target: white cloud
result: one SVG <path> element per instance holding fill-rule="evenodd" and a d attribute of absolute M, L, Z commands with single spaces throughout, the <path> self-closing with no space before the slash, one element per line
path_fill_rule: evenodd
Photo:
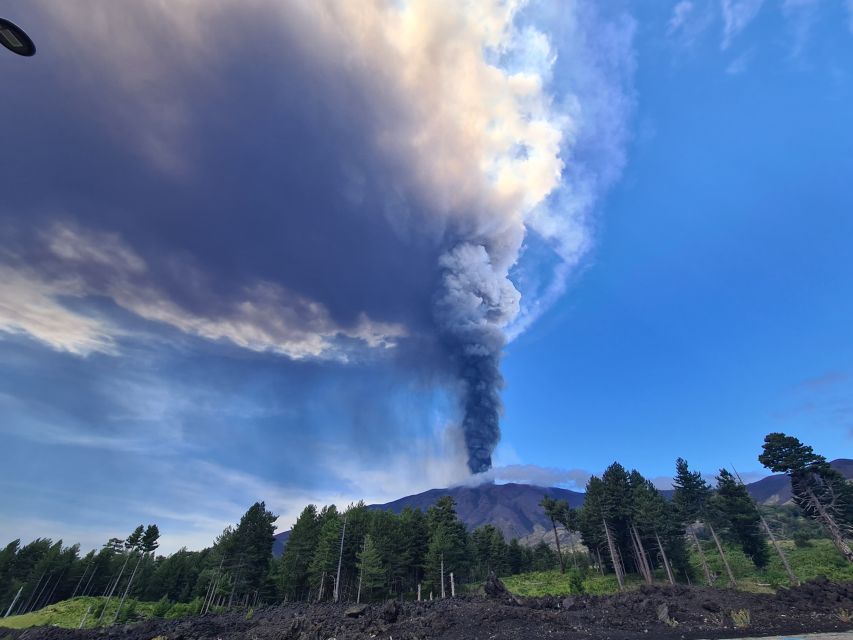
<path fill-rule="evenodd" d="M 695 7 L 694 3 L 690 0 L 682 0 L 674 6 L 668 25 L 668 34 L 673 35 L 679 31 L 686 23 L 689 17 L 693 14 Z"/>
<path fill-rule="evenodd" d="M 121 329 L 104 321 L 70 309 L 61 302 L 63 298 L 108 297 L 121 307 L 147 320 L 161 322 L 184 332 L 212 340 L 226 340 L 238 346 L 256 351 L 271 351 L 294 359 L 315 358 L 347 359 L 346 352 L 338 348 L 337 339 L 344 338 L 355 340 L 371 348 L 390 348 L 406 333 L 403 327 L 394 323 L 373 322 L 363 313 L 349 327 L 335 324 L 325 306 L 268 282 L 258 282 L 245 287 L 232 298 L 217 305 L 215 312 L 190 311 L 147 277 L 148 265 L 119 236 L 59 224 L 42 234 L 42 241 L 56 263 L 46 274 L 18 266 L 0 265 L 0 332 L 25 333 L 55 349 L 82 355 L 98 352 L 114 354 Z M 200 269 L 185 260 L 180 266 L 182 277 L 195 281 L 196 295 L 214 299 L 214 286 Z M 95 275 L 90 274 L 92 266 L 100 268 Z"/>
<path fill-rule="evenodd" d="M 820 10 L 820 4 L 818 0 L 785 0 L 782 6 L 782 11 L 790 29 L 792 38 L 791 57 L 794 61 L 800 59 L 809 41 Z"/>
<path fill-rule="evenodd" d="M 739 75 L 745 72 L 753 55 L 753 50 L 751 49 L 738 56 L 727 65 L 726 69 L 726 73 L 730 75 Z"/>
<path fill-rule="evenodd" d="M 115 352 L 114 328 L 104 321 L 72 311 L 58 301 L 59 297 L 79 297 L 83 292 L 81 283 L 74 279 L 63 279 L 53 282 L 46 282 L 36 274 L 26 269 L 17 269 L 0 264 L 0 332 L 15 334 L 26 334 L 54 349 L 84 356 L 97 352 L 110 354 Z"/>
<path fill-rule="evenodd" d="M 721 0 L 721 7 L 723 18 L 723 35 L 721 46 L 723 50 L 727 49 L 735 38 L 756 18 L 763 4 L 764 0 Z"/>

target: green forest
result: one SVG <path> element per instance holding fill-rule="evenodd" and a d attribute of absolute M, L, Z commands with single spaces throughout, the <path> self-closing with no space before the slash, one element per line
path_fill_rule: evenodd
<path fill-rule="evenodd" d="M 522 594 L 607 592 L 651 582 L 704 584 L 740 588 L 762 581 L 771 586 L 792 584 L 822 573 L 853 580 L 853 556 L 849 548 L 853 522 L 853 486 L 810 447 L 784 434 L 769 434 L 759 460 L 770 470 L 791 477 L 794 504 L 769 507 L 756 505 L 738 477 L 722 468 L 712 484 L 680 458 L 676 463 L 673 497 L 668 500 L 649 480 L 617 463 L 587 483 L 584 507 L 573 509 L 564 502 L 544 497 L 541 506 L 552 524 L 555 548 L 543 542 L 531 547 L 507 539 L 491 524 L 469 531 L 456 514 L 454 501 L 446 495 L 425 511 L 408 508 L 397 514 L 355 503 L 346 508 L 306 506 L 295 522 L 282 557 L 272 557 L 276 517 L 261 501 L 251 506 L 236 525 L 226 528 L 210 547 L 199 551 L 181 550 L 167 556 L 157 554 L 160 532 L 156 524 L 140 525 L 125 538 L 112 538 L 99 549 L 81 555 L 80 547 L 42 537 L 24 545 L 16 539 L 0 551 L 0 615 L 11 619 L 74 598 L 86 604 L 85 613 L 75 610 L 81 626 L 105 625 L 146 616 L 175 617 L 237 607 L 248 609 L 288 601 L 374 601 L 392 598 L 438 598 L 475 590 L 492 571 Z M 582 543 L 561 549 L 559 533 L 566 532 Z"/>

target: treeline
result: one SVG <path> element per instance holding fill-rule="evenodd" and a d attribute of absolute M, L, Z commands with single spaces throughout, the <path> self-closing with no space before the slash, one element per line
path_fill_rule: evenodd
<path fill-rule="evenodd" d="M 138 528 L 124 540 L 113 538 L 99 550 L 80 556 L 79 545 L 64 547 L 63 543 L 41 538 L 23 546 L 15 540 L 0 553 L 0 613 L 21 614 L 75 596 L 104 596 L 122 603 L 125 598 L 161 602 L 158 612 L 199 613 L 237 606 L 245 607 L 284 601 L 367 600 L 415 596 L 420 585 L 423 598 L 447 596 L 452 589 L 483 578 L 491 571 L 504 575 L 554 568 L 558 563 L 557 553 L 543 542 L 532 548 L 521 545 L 517 540 L 507 541 L 498 529 L 488 524 L 469 533 L 456 513 L 453 499 L 445 496 L 425 512 L 408 508 L 400 514 L 369 509 L 361 502 L 339 512 L 335 506 L 318 509 L 312 504 L 304 509 L 293 528 L 284 554 L 276 560 L 272 554 L 275 515 L 261 501 L 250 508 L 236 527 L 228 527 L 210 548 L 199 551 L 181 550 L 168 556 L 154 556 L 159 531 L 155 525 Z M 94 613 L 96 619 L 109 609 L 107 623 L 124 619 L 121 609 L 104 606 Z"/>
<path fill-rule="evenodd" d="M 704 541 L 719 555 L 729 586 L 737 583 L 726 553 L 726 545 L 738 547 L 760 570 L 768 565 L 771 552 L 778 554 L 791 582 L 798 580 L 761 509 L 751 498 L 744 483 L 725 468 L 716 476 L 716 486 L 711 486 L 698 471 L 692 471 L 684 459 L 677 459 L 674 497 L 670 502 L 636 470 L 629 472 L 620 464 L 614 462 L 601 477 L 592 477 L 587 485 L 583 508 L 571 509 L 566 502 L 544 498 L 541 504 L 553 525 L 556 544 L 559 550 L 558 524 L 571 533 L 578 532 L 600 568 L 614 573 L 622 589 L 628 572 L 639 575 L 650 584 L 661 573 L 672 585 L 681 580 L 689 582 L 696 579 L 689 561 L 688 546 L 693 548 L 700 561 L 705 582 L 713 585 L 719 577 L 712 574 Z M 767 436 L 759 460 L 772 471 L 789 475 L 795 503 L 833 542 L 842 556 L 853 563 L 849 540 L 853 531 L 853 486 L 810 447 L 785 434 L 774 433 Z M 800 543 L 815 533 L 800 527 Z M 788 509 L 787 514 L 789 525 L 794 518 Z"/>
<path fill-rule="evenodd" d="M 140 526 L 125 539 L 112 538 L 100 549 L 81 556 L 79 545 L 63 546 L 63 542 L 42 538 L 23 545 L 17 539 L 0 551 L 0 616 L 20 614 L 75 596 L 106 596 L 105 606 L 114 598 L 118 608 L 104 606 L 93 614 L 102 624 L 121 620 L 123 602 L 128 599 L 161 601 L 160 614 L 166 615 L 174 603 L 175 613 L 197 613 L 203 609 L 255 602 L 264 595 L 274 597 L 275 593 L 270 574 L 275 516 L 260 501 L 249 509 L 236 527 L 227 527 L 211 547 L 200 551 L 181 550 L 168 556 L 155 556 L 160 533 L 156 525 Z M 113 620 L 103 618 L 108 609 Z M 176 603 L 193 603 L 192 607 L 181 606 Z"/>
<path fill-rule="evenodd" d="M 482 580 L 491 570 L 501 576 L 534 570 L 546 570 L 558 565 L 558 555 L 544 542 L 532 548 L 521 545 L 518 540 L 506 541 L 500 530 L 489 524 L 469 532 L 456 513 L 454 499 L 445 495 L 426 511 L 408 508 L 397 514 L 388 511 L 368 509 L 362 502 L 340 512 L 333 506 L 318 510 L 313 504 L 306 507 L 295 523 L 283 555 L 273 566 L 279 597 L 284 600 L 360 600 L 380 598 L 414 596 L 420 587 L 423 598 L 447 596 L 452 587 Z"/>
<path fill-rule="evenodd" d="M 677 460 L 674 498 L 668 501 L 648 479 L 615 463 L 587 484 L 584 507 L 572 509 L 563 501 L 544 498 L 541 505 L 551 520 L 557 552 L 543 542 L 530 548 L 514 540 L 507 542 L 498 528 L 488 525 L 469 532 L 456 514 L 454 501 L 446 495 L 426 511 L 408 508 L 399 513 L 370 509 L 360 502 L 340 512 L 336 507 L 307 506 L 298 517 L 282 557 L 272 558 L 276 517 L 261 501 L 251 506 L 236 526 L 226 528 L 210 548 L 156 556 L 159 534 L 156 525 L 140 526 L 125 539 L 111 539 L 100 549 L 81 556 L 78 547 L 40 538 L 23 546 L 16 540 L 0 551 L 0 615 L 24 613 L 67 598 L 84 595 L 105 596 L 121 604 L 126 599 L 160 601 L 159 612 L 194 613 L 287 601 L 371 600 L 393 597 L 442 597 L 455 588 L 480 581 L 491 572 L 504 575 L 571 567 L 579 574 L 590 570 L 615 574 L 620 585 L 630 572 L 647 581 L 692 582 L 699 579 L 713 585 L 720 577 L 712 574 L 708 553 L 718 555 L 728 583 L 736 581 L 727 559 L 727 549 L 738 547 L 759 569 L 767 565 L 771 553 L 778 553 L 792 581 L 797 581 L 759 506 L 752 501 L 745 485 L 728 470 L 720 470 L 713 487 L 683 459 Z M 853 563 L 849 542 L 853 526 L 853 487 L 809 447 L 784 434 L 769 434 L 759 460 L 772 471 L 790 475 L 796 506 L 776 509 L 776 532 L 796 540 L 825 532 L 843 556 Z M 582 550 L 565 553 L 560 547 L 559 527 L 582 540 Z M 696 576 L 689 557 L 691 550 L 699 560 L 700 576 Z M 121 605 L 111 615 L 121 621 Z"/>

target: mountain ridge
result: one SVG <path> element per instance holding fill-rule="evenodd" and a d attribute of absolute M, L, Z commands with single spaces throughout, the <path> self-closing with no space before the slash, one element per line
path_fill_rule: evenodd
<path fill-rule="evenodd" d="M 450 495 L 456 503 L 457 514 L 470 530 L 486 524 L 491 524 L 501 530 L 507 539 L 516 538 L 527 544 L 535 544 L 550 531 L 551 525 L 538 503 L 544 495 L 557 499 L 566 499 L 571 507 L 580 507 L 584 500 L 584 493 L 568 489 L 516 483 L 498 484 L 486 483 L 474 486 L 460 486 L 441 489 L 432 489 L 382 504 L 367 505 L 371 509 L 383 509 L 398 513 L 407 507 L 418 508 L 425 511 L 442 496 Z M 790 482 L 787 476 L 778 473 L 747 484 L 750 495 L 758 502 L 765 505 L 784 504 L 792 499 Z M 840 458 L 830 463 L 832 467 L 844 475 L 848 480 L 853 479 L 853 459 Z M 275 535 L 274 554 L 281 555 L 290 532 L 285 531 Z M 661 490 L 667 498 L 672 496 L 673 490 Z"/>

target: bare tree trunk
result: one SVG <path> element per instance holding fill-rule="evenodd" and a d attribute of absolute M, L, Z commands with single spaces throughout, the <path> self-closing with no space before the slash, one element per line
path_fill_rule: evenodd
<path fill-rule="evenodd" d="M 38 590 L 45 575 L 46 571 L 43 572 L 32 591 L 30 593 L 27 598 L 23 603 L 21 609 L 16 613 L 26 612 L 35 595 L 37 590 Z"/>
<path fill-rule="evenodd" d="M 82 596 L 86 596 L 90 593 L 90 589 L 89 588 L 95 575 L 97 574 L 98 569 L 97 565 L 93 571 L 88 580 L 86 586 L 83 591 Z"/>
<path fill-rule="evenodd" d="M 604 569 L 600 549 L 596 547 L 595 552 L 596 550 L 597 563 L 599 571 L 602 576 L 604 575 Z"/>
<path fill-rule="evenodd" d="M 565 569 L 564 564 L 564 560 L 561 551 L 559 539 L 557 531 L 556 523 L 554 519 L 552 519 L 552 523 L 555 539 L 556 546 L 560 564 L 560 570 L 563 574 Z"/>
<path fill-rule="evenodd" d="M 789 578 L 789 581 L 792 586 L 798 586 L 800 582 L 793 570 L 784 551 L 770 528 L 768 523 L 758 504 L 754 498 L 750 495 L 750 499 L 756 511 L 759 516 L 764 529 L 767 534 L 783 565 Z M 742 486 L 746 486 L 737 470 L 735 469 L 735 475 Z"/>
<path fill-rule="evenodd" d="M 602 519 L 610 553 L 617 579 L 620 591 L 624 591 L 624 580 L 621 567 L 621 560 L 617 553 L 616 547 L 605 519 Z"/>
<path fill-rule="evenodd" d="M 667 575 L 670 584 L 674 586 L 676 584 L 674 577 L 673 572 L 663 545 L 660 538 L 659 534 L 655 531 L 656 540 L 661 554 L 662 559 Z"/>
<path fill-rule="evenodd" d="M 132 585 L 135 575 L 144 556 L 145 555 L 141 553 L 139 558 L 133 570 L 129 580 L 115 614 L 113 622 L 114 623 L 117 621 L 120 611 L 129 592 L 129 590 Z"/>
<path fill-rule="evenodd" d="M 441 557 L 440 573 L 441 581 L 441 598 L 444 599 L 445 597 L 445 592 L 444 569 L 444 557 L 442 552 Z"/>
<path fill-rule="evenodd" d="M 707 560 L 697 535 L 694 528 L 690 527 L 690 532 L 700 558 L 701 562 L 708 586 L 713 586 L 713 582 Z"/>
<path fill-rule="evenodd" d="M 19 589 L 15 597 L 7 610 L 5 616 L 4 614 L 4 618 L 9 617 L 10 614 L 14 606 L 18 600 L 21 594 L 23 589 L 23 584 Z"/>
<path fill-rule="evenodd" d="M 130 557 L 128 552 L 125 557 L 125 561 L 114 584 L 112 586 L 107 597 L 104 607 L 98 620 L 98 624 L 102 621 L 107 609 L 108 604 L 117 586 L 126 567 Z"/>
<path fill-rule="evenodd" d="M 92 608 L 93 607 L 89 606 L 81 619 L 81 621 L 78 627 L 78 629 L 82 629 L 83 626 L 88 616 L 92 609 Z"/>
<path fill-rule="evenodd" d="M 649 585 L 653 584 L 653 577 L 650 565 L 647 560 L 642 540 L 635 525 L 631 524 L 630 530 L 636 551 L 638 568 L 642 574 L 647 584 Z"/>
<path fill-rule="evenodd" d="M 72 599 L 76 596 L 79 589 L 83 581 L 86 576 L 91 565 L 91 562 L 86 565 L 84 572 L 81 576 L 76 585 L 71 597 Z"/>
<path fill-rule="evenodd" d="M 817 497 L 812 489 L 808 489 L 807 493 L 810 503 L 817 512 L 821 521 L 836 547 L 839 551 L 849 562 L 853 562 L 853 551 L 847 543 L 841 529 L 833 516 L 827 510 Z"/>
<path fill-rule="evenodd" d="M 337 604 L 339 600 L 339 586 L 342 562 L 342 557 L 347 523 L 348 513 L 345 516 L 342 532 L 337 573 L 334 590 L 334 600 Z"/>
<path fill-rule="evenodd" d="M 36 597 L 32 603 L 30 611 L 38 610 L 38 604 L 47 587 L 49 586 L 53 573 L 51 573 L 46 580 L 39 591 Z"/>
<path fill-rule="evenodd" d="M 67 572 L 67 569 L 62 572 L 54 585 L 43 606 L 46 606 L 51 603 L 56 590 Z"/>
<path fill-rule="evenodd" d="M 706 523 L 711 533 L 722 560 L 729 579 L 730 585 L 734 589 L 737 585 L 734 576 L 726 555 L 719 539 L 713 527 L 710 523 Z"/>
<path fill-rule="evenodd" d="M 450 576 L 451 593 L 451 597 L 455 597 L 455 586 L 454 573 L 450 571 L 449 578 Z"/>
<path fill-rule="evenodd" d="M 798 586 L 800 582 L 793 570 L 784 551 L 770 528 L 768 523 L 763 514 L 759 510 L 759 515 L 764 528 L 786 571 L 792 586 Z"/>
<path fill-rule="evenodd" d="M 325 574 L 325 570 L 322 574 L 321 578 L 321 582 L 318 591 L 317 602 L 320 602 L 322 600 L 323 592 L 324 592 L 325 580 L 326 572 Z"/>

